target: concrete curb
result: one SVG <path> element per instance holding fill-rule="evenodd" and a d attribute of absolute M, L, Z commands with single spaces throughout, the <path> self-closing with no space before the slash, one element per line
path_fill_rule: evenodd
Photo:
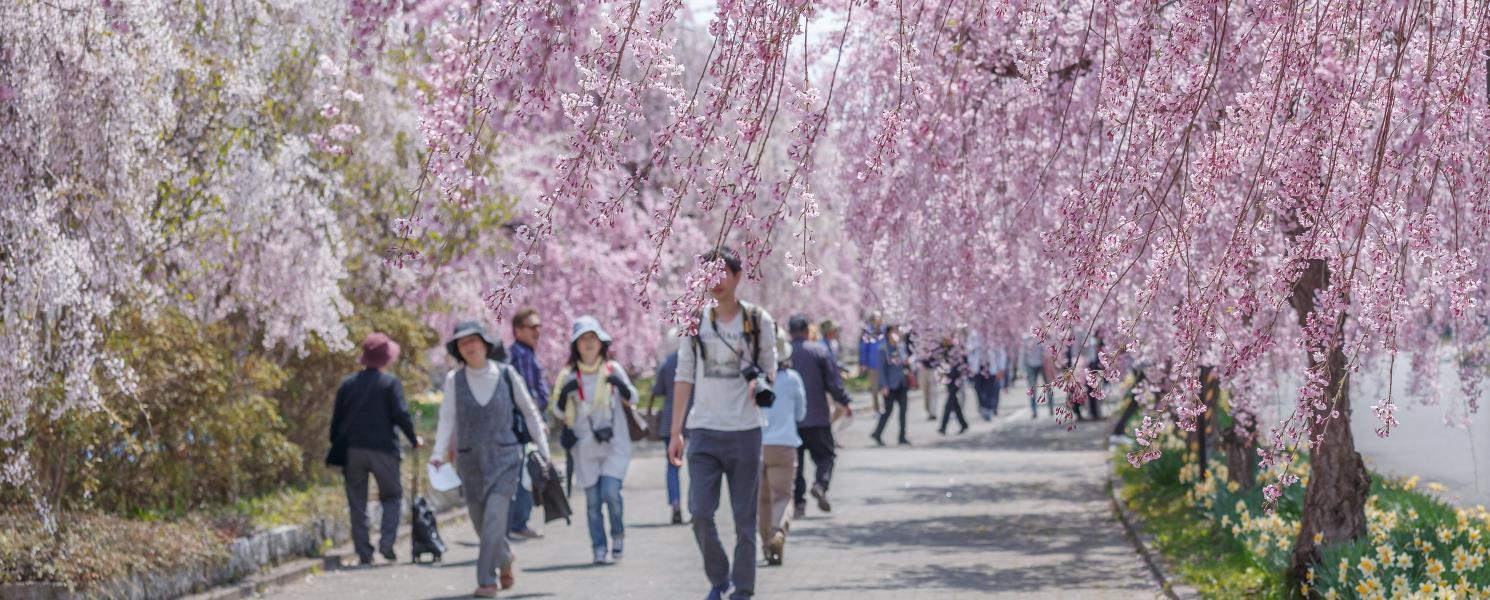
<path fill-rule="evenodd" d="M 1111 455 L 1115 446 L 1109 442 L 1108 447 L 1109 456 L 1108 460 L 1107 486 L 1113 513 L 1123 525 L 1127 536 L 1146 565 L 1158 582 L 1163 593 L 1172 600 L 1186 600 L 1197 599 L 1201 597 L 1197 590 L 1169 574 L 1173 570 L 1159 553 L 1153 549 L 1154 541 L 1143 529 L 1141 520 L 1128 508 L 1121 495 L 1123 484 L 1116 472 L 1116 464 Z"/>
<path fill-rule="evenodd" d="M 355 562 L 355 550 L 350 543 L 329 551 L 325 557 L 302 559 L 283 564 L 267 572 L 199 594 L 187 596 L 188 600 L 234 600 L 257 597 L 270 588 L 290 585 L 320 573 L 351 568 Z M 442 530 L 469 518 L 465 507 L 449 510 L 437 519 Z M 411 535 L 411 528 L 401 527 L 396 544 L 403 545 Z M 409 556 L 401 553 L 400 561 L 411 560 Z M 351 564 L 345 561 L 353 558 Z"/>

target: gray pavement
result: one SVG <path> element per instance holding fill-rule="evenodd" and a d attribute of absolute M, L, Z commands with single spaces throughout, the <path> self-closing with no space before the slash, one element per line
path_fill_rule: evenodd
<path fill-rule="evenodd" d="M 1490 505 L 1490 420 L 1483 414 L 1473 415 L 1468 427 L 1446 424 L 1446 415 L 1466 415 L 1467 407 L 1454 366 L 1447 361 L 1440 365 L 1438 385 L 1444 396 L 1438 405 L 1425 405 L 1409 395 L 1411 379 L 1399 371 L 1393 379 L 1393 392 L 1399 408 L 1395 415 L 1400 424 L 1387 438 L 1378 437 L 1374 431 L 1382 425 L 1370 409 L 1386 392 L 1386 370 L 1379 368 L 1367 370 L 1357 377 L 1352 388 L 1352 427 L 1356 445 L 1370 468 L 1391 477 L 1420 476 L 1420 490 L 1426 490 L 1430 482 L 1444 486 L 1437 494 L 1447 501 L 1461 506 Z M 1480 404 L 1485 405 L 1490 398 L 1480 398 Z"/>
<path fill-rule="evenodd" d="M 1419 491 L 1430 491 L 1448 502 L 1464 507 L 1490 504 L 1490 420 L 1483 414 L 1474 414 L 1466 428 L 1455 418 L 1467 414 L 1467 400 L 1460 387 L 1458 374 L 1453 363 L 1445 359 L 1439 364 L 1436 385 L 1441 395 L 1435 405 L 1424 404 L 1418 382 L 1400 360 L 1392 379 L 1392 393 L 1398 408 L 1395 415 L 1400 424 L 1386 439 L 1374 433 L 1381 424 L 1370 408 L 1386 396 L 1388 370 L 1380 361 L 1368 364 L 1352 376 L 1351 395 L 1352 412 L 1351 425 L 1356 447 L 1369 468 L 1388 477 L 1403 478 L 1419 476 Z M 1299 379 L 1295 373 L 1282 373 L 1271 396 L 1264 399 L 1260 417 L 1265 432 L 1293 410 Z M 1479 405 L 1490 403 L 1490 397 L 1482 394 Z M 1430 482 L 1441 485 L 1442 489 L 1428 490 Z"/>
<path fill-rule="evenodd" d="M 1111 514 L 1104 489 L 1106 424 L 1079 425 L 1069 432 L 1044 416 L 1032 421 L 1026 407 L 987 423 L 975 419 L 968 434 L 940 437 L 912 397 L 911 447 L 875 447 L 867 436 L 874 422 L 866 410 L 838 437 L 841 445 L 832 494 L 833 512 L 824 514 L 810 506 L 808 517 L 795 523 L 783 567 L 759 567 L 757 597 L 871 600 L 881 598 L 1154 598 L 1160 594 Z M 517 585 L 502 598 L 702 598 L 708 588 L 689 527 L 668 525 L 661 445 L 648 443 L 637 448 L 624 488 L 628 554 L 621 564 L 592 567 L 581 493 L 571 499 L 578 513 L 573 525 L 548 524 L 545 539 L 514 544 L 518 560 Z M 465 598 L 474 587 L 475 534 L 464 520 L 441 530 L 452 549 L 439 566 L 400 564 L 328 573 L 268 593 L 271 598 Z M 719 511 L 725 540 L 733 539 L 729 512 Z M 1005 407 L 1024 405 L 1023 395 L 1005 393 Z"/>

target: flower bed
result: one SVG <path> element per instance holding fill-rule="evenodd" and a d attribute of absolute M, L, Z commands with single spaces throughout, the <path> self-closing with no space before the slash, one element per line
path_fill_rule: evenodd
<path fill-rule="evenodd" d="M 1272 514 L 1264 511 L 1262 481 L 1247 488 L 1230 480 L 1224 457 L 1216 453 L 1203 478 L 1181 438 L 1172 434 L 1159 441 L 1166 454 L 1138 470 L 1120 459 L 1116 461 L 1134 508 L 1159 535 L 1158 547 L 1177 567 L 1178 575 L 1209 597 L 1288 596 L 1283 583 L 1299 526 L 1304 489 L 1310 477 L 1307 461 L 1289 467 L 1301 484 L 1285 488 Z M 1490 569 L 1486 565 L 1490 518 L 1483 507 L 1460 510 L 1418 490 L 1419 480 L 1392 481 L 1375 475 L 1366 508 L 1368 536 L 1358 541 L 1323 548 L 1323 562 L 1312 569 L 1298 591 L 1327 598 L 1490 598 Z"/>

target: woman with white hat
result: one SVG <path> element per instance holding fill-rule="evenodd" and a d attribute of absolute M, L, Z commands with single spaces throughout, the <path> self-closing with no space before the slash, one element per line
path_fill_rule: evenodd
<path fill-rule="evenodd" d="M 639 395 L 623 368 L 609 357 L 611 338 L 593 316 L 582 316 L 575 320 L 572 329 L 569 360 L 557 377 L 550 408 L 567 430 L 564 443 L 574 460 L 573 475 L 586 492 L 589 527 L 595 564 L 604 564 L 623 558 L 624 530 L 621 488 L 630 460 L 630 440 L 623 402 L 630 402 Z M 603 518 L 603 512 L 609 512 L 609 540 Z"/>
<path fill-rule="evenodd" d="M 436 466 L 453 461 L 460 477 L 471 521 L 480 539 L 475 598 L 495 598 L 498 590 L 514 586 L 513 566 L 514 559 L 507 542 L 509 512 L 519 484 L 523 443 L 532 441 L 545 463 L 549 462 L 547 437 L 541 417 L 521 377 L 511 366 L 497 361 L 506 358 L 502 347 L 478 321 L 466 321 L 457 325 L 445 348 L 463 366 L 448 373 L 444 386 L 444 399 L 440 409 L 435 449 L 429 463 Z"/>

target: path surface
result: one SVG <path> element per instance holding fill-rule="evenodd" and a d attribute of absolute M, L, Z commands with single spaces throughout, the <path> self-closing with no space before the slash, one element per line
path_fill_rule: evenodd
<path fill-rule="evenodd" d="M 1420 477 L 1420 490 L 1427 490 L 1429 482 L 1445 486 L 1434 493 L 1449 502 L 1465 507 L 1490 504 L 1490 420 L 1483 413 L 1474 415 L 1468 427 L 1445 426 L 1445 415 L 1464 415 L 1467 407 L 1453 363 L 1444 360 L 1439 366 L 1437 386 L 1442 395 L 1437 405 L 1424 405 L 1414 391 L 1415 378 L 1400 369 L 1393 378 L 1392 392 L 1398 409 L 1395 415 L 1400 424 L 1387 439 L 1378 437 L 1374 431 L 1382 424 L 1371 410 L 1386 394 L 1387 371 L 1381 364 L 1369 365 L 1353 376 L 1350 394 L 1352 406 L 1351 426 L 1356 447 L 1370 469 L 1390 477 Z M 1298 378 L 1292 374 L 1281 374 L 1274 395 L 1264 401 L 1261 422 L 1270 427 L 1291 411 L 1298 388 Z M 1488 395 L 1478 400 L 1482 407 L 1490 401 Z"/>
<path fill-rule="evenodd" d="M 1396 477 L 1420 476 L 1424 490 L 1429 482 L 1445 486 L 1438 496 L 1461 506 L 1490 505 L 1490 420 L 1483 413 L 1474 416 L 1467 428 L 1445 426 L 1445 415 L 1452 411 L 1463 414 L 1465 403 L 1453 365 L 1446 362 L 1440 368 L 1438 385 L 1445 395 L 1440 405 L 1425 406 L 1409 396 L 1408 377 L 1398 374 L 1393 389 L 1399 408 L 1395 415 L 1400 424 L 1388 438 L 1379 438 L 1374 431 L 1382 425 L 1370 409 L 1385 393 L 1385 374 L 1377 369 L 1360 376 L 1352 389 L 1353 410 L 1352 427 L 1356 445 L 1370 468 L 1386 475 Z M 1482 398 L 1479 404 L 1484 405 L 1489 398 Z"/>
<path fill-rule="evenodd" d="M 987 424 L 979 420 L 962 436 L 940 437 L 912 397 L 911 447 L 874 447 L 867 436 L 873 425 L 867 414 L 838 435 L 842 448 L 832 490 L 833 512 L 825 514 L 810 506 L 808 518 L 795 522 L 784 566 L 759 568 L 757 598 L 871 599 L 1042 598 L 1155 598 L 1159 593 L 1110 512 L 1105 491 L 1105 427 L 1093 424 L 1068 433 L 1044 416 L 1032 421 L 1026 408 Z M 518 584 L 502 598 L 703 598 L 707 585 L 689 527 L 668 525 L 660 443 L 638 447 L 626 483 L 627 556 L 621 565 L 592 566 L 580 494 L 574 525 L 549 524 L 546 539 L 513 544 L 518 557 Z M 329 573 L 269 593 L 274 598 L 465 598 L 474 587 L 475 534 L 464 520 L 441 530 L 452 549 L 440 566 L 400 564 Z M 733 538 L 727 509 L 719 517 L 726 541 Z"/>

